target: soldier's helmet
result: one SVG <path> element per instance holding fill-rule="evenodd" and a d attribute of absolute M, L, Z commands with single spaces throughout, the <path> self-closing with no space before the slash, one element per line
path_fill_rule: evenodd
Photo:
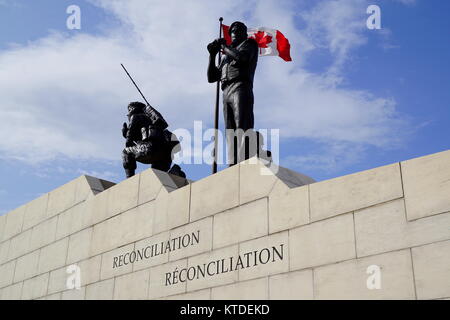
<path fill-rule="evenodd" d="M 247 26 L 243 23 L 239 21 L 234 21 L 230 26 L 228 30 L 229 35 L 231 36 L 231 31 L 235 28 L 241 29 L 244 33 L 247 33 Z"/>
<path fill-rule="evenodd" d="M 146 107 L 146 105 L 140 102 L 131 102 L 128 106 L 128 116 L 139 113 L 143 113 Z"/>

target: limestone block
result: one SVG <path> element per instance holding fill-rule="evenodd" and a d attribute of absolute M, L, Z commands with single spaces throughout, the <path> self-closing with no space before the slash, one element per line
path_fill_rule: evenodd
<path fill-rule="evenodd" d="M 154 200 L 157 196 L 163 186 L 161 179 L 167 178 L 168 174 L 158 170 L 148 169 L 140 173 L 139 191 L 138 204 L 142 204 L 146 202 Z M 169 183 L 169 179 L 165 179 L 166 183 Z"/>
<path fill-rule="evenodd" d="M 49 295 L 43 298 L 37 299 L 40 300 L 61 300 L 61 293 L 54 293 L 56 294 Z"/>
<path fill-rule="evenodd" d="M 48 291 L 47 293 L 50 294 L 59 293 L 65 290 L 67 290 L 67 282 L 68 278 L 71 274 L 67 272 L 67 267 L 64 267 L 50 272 L 49 276 Z"/>
<path fill-rule="evenodd" d="M 16 266 L 16 260 L 9 262 L 0 266 L 0 288 L 2 288 L 11 285 L 13 282 L 15 266 Z"/>
<path fill-rule="evenodd" d="M 79 288 L 81 289 L 73 289 L 62 292 L 61 300 L 84 300 L 85 298 L 85 292 L 86 288 L 84 287 Z"/>
<path fill-rule="evenodd" d="M 135 247 L 135 251 L 140 251 L 144 259 L 137 260 L 133 265 L 133 271 L 149 268 L 149 267 L 169 262 L 169 251 L 161 253 L 161 243 L 166 243 L 170 238 L 169 232 L 163 232 L 149 238 L 136 242 Z"/>
<path fill-rule="evenodd" d="M 0 243 L 3 240 L 3 236 L 5 228 L 6 222 L 6 215 L 4 214 L 5 215 L 0 215 Z"/>
<path fill-rule="evenodd" d="M 49 272 L 41 275 L 27 280 L 23 282 L 22 294 L 21 299 L 24 300 L 30 300 L 38 298 L 43 297 L 46 295 L 49 276 Z"/>
<path fill-rule="evenodd" d="M 414 284 L 410 250 L 406 250 L 398 251 L 359 259 L 355 259 L 340 263 L 321 267 L 314 269 L 315 299 L 323 300 L 332 299 L 357 299 L 361 300 L 370 299 L 397 299 L 401 300 L 408 299 L 415 299 Z M 380 289 L 373 287 L 376 283 L 374 280 L 375 272 L 368 268 L 371 266 L 378 266 L 380 271 Z M 372 287 L 368 288 L 368 282 Z"/>
<path fill-rule="evenodd" d="M 192 292 L 176 295 L 170 296 L 162 299 L 167 300 L 210 300 L 211 298 L 211 289 L 203 289 L 205 290 L 200 290 Z"/>
<path fill-rule="evenodd" d="M 114 284 L 114 279 L 110 279 L 108 280 L 107 280 L 91 284 L 86 287 L 86 300 L 112 300 L 113 298 Z"/>
<path fill-rule="evenodd" d="M 186 291 L 186 282 L 182 282 L 178 280 L 176 283 L 174 281 L 166 282 L 168 273 L 172 273 L 176 270 L 180 271 L 187 268 L 187 259 L 184 259 L 173 262 L 170 262 L 165 264 L 153 267 L 150 270 L 150 282 L 149 286 L 148 299 L 154 299 L 187 292 Z M 169 279 L 173 279 L 171 276 Z"/>
<path fill-rule="evenodd" d="M 134 175 L 136 176 L 131 177 L 109 188 L 108 207 L 108 212 L 110 216 L 113 216 L 129 209 L 137 206 L 138 202 L 139 182 L 139 175 Z"/>
<path fill-rule="evenodd" d="M 142 300 L 147 299 L 148 290 L 149 284 L 149 269 L 140 271 L 118 277 L 115 280 L 114 296 L 114 300 Z"/>
<path fill-rule="evenodd" d="M 355 248 L 353 218 L 352 213 L 340 216 L 297 228 L 289 231 L 289 245 L 290 267 L 290 271 L 301 269 L 327 264 L 354 258 L 356 257 Z"/>
<path fill-rule="evenodd" d="M 30 250 L 34 250 L 49 244 L 55 241 L 57 224 L 58 217 L 54 217 L 47 220 L 33 227 L 31 237 L 30 246 Z"/>
<path fill-rule="evenodd" d="M 132 210 L 133 214 L 130 214 L 129 219 L 124 213 L 123 217 L 124 219 L 123 224 L 130 226 L 129 233 L 130 235 L 126 237 L 128 241 L 134 241 L 139 240 L 150 237 L 153 233 L 153 227 L 155 219 L 155 202 L 150 202 L 141 205 L 135 209 Z"/>
<path fill-rule="evenodd" d="M 432 215 L 446 212 L 450 212 L 450 150 L 444 152 L 438 153 L 428 156 L 410 160 L 401 163 L 402 174 L 405 196 L 406 208 L 408 220 L 413 220 Z"/>
<path fill-rule="evenodd" d="M 119 246 L 120 242 L 119 236 L 122 231 L 121 220 L 122 220 L 121 216 L 117 216 L 107 220 L 95 225 L 93 231 L 90 253 L 91 256 L 93 256 L 101 253 L 115 248 Z"/>
<path fill-rule="evenodd" d="M 223 272 L 217 273 L 217 271 L 212 271 L 215 273 L 211 276 L 206 274 L 205 277 L 199 276 L 199 277 L 187 282 L 187 292 L 194 291 L 206 288 L 214 287 L 233 283 L 238 281 L 238 271 L 236 270 L 228 271 L 229 260 L 231 256 L 236 260 L 239 254 L 238 245 L 235 245 L 223 248 L 192 257 L 188 258 L 188 268 L 193 267 L 197 269 L 197 266 L 207 265 L 211 262 L 215 261 L 216 267 L 221 265 L 221 260 L 225 258 Z"/>
<path fill-rule="evenodd" d="M 286 231 L 239 244 L 239 253 L 243 260 L 245 268 L 239 270 L 239 281 L 253 279 L 279 273 L 288 272 L 289 270 L 289 249 L 288 244 L 289 242 L 288 231 Z M 253 253 L 257 250 L 257 254 Z"/>
<path fill-rule="evenodd" d="M 78 183 L 78 179 L 76 179 L 50 192 L 48 198 L 47 213 L 47 217 L 52 217 L 68 209 L 76 204 L 76 188 Z"/>
<path fill-rule="evenodd" d="M 172 229 L 185 224 L 189 222 L 190 194 L 191 196 L 191 187 L 192 186 L 188 185 L 173 191 L 169 193 L 168 199 L 167 216 L 167 225 L 168 229 Z"/>
<path fill-rule="evenodd" d="M 191 208 L 190 221 L 194 221 L 213 214 L 235 207 L 239 204 L 239 166 L 235 165 L 203 179 L 195 182 L 191 184 Z"/>
<path fill-rule="evenodd" d="M 450 239 L 450 213 L 443 214 L 408 222 L 406 219 L 404 202 L 403 199 L 399 199 L 355 212 L 355 228 L 357 248 L 357 253 L 359 257 L 421 245 L 437 241 Z"/>
<path fill-rule="evenodd" d="M 121 215 L 121 223 L 122 227 L 121 240 L 120 244 L 127 243 L 134 241 L 140 240 L 148 237 L 152 235 L 152 229 L 154 229 L 155 211 L 155 203 L 146 203 Z"/>
<path fill-rule="evenodd" d="M 83 261 L 82 261 L 76 264 L 80 267 L 81 275 L 81 286 L 85 286 L 92 283 L 96 282 L 100 280 L 100 276 L 102 257 L 103 256 L 99 255 Z"/>
<path fill-rule="evenodd" d="M 450 241 L 443 241 L 415 248 L 412 248 L 412 254 L 417 294 L 417 299 L 434 299 L 450 297 Z"/>
<path fill-rule="evenodd" d="M 154 207 L 154 203 L 150 202 L 130 210 L 94 226 L 91 249 L 91 255 L 95 255 L 144 238 L 152 235 L 152 227 L 155 218 L 153 217 Z"/>
<path fill-rule="evenodd" d="M 0 299 L 3 300 L 20 300 L 22 295 L 22 290 L 23 282 L 20 282 L 13 285 L 6 287 L 1 290 L 1 294 Z"/>
<path fill-rule="evenodd" d="M 71 234 L 72 222 L 73 213 L 76 207 L 76 206 L 73 207 L 63 212 L 58 215 L 56 231 L 56 235 L 55 239 L 58 240 L 68 236 Z"/>
<path fill-rule="evenodd" d="M 23 232 L 16 236 L 11 239 L 10 250 L 9 248 L 8 256 L 8 260 L 11 260 L 23 255 L 29 252 L 30 251 L 30 247 L 31 233 L 32 235 L 31 229 L 26 230 L 28 231 Z"/>
<path fill-rule="evenodd" d="M 121 221 L 122 223 L 122 215 L 120 215 L 107 220 L 101 223 L 94 226 L 91 247 L 91 255 L 96 255 L 103 252 L 116 248 L 121 245 L 125 244 L 122 234 L 126 234 L 126 230 L 122 228 Z"/>
<path fill-rule="evenodd" d="M 18 282 L 36 276 L 38 273 L 38 267 L 40 250 L 35 250 L 37 251 L 32 252 L 17 259 L 14 277 L 14 282 Z"/>
<path fill-rule="evenodd" d="M 77 233 L 70 236 L 68 250 L 67 259 L 66 263 L 71 264 L 88 258 L 89 257 L 93 228 L 85 229 Z"/>
<path fill-rule="evenodd" d="M 24 205 L 12 211 L 5 215 L 6 222 L 4 228 L 2 241 L 9 239 L 18 234 L 22 231 L 25 210 L 25 206 Z"/>
<path fill-rule="evenodd" d="M 90 199 L 86 202 L 86 209 L 87 215 L 92 217 L 91 220 L 92 224 L 96 224 L 110 217 L 110 213 L 108 209 L 108 201 L 110 197 L 111 188 L 98 194 L 94 197 Z"/>
<path fill-rule="evenodd" d="M 107 252 L 102 255 L 100 278 L 102 280 L 107 279 L 121 275 L 132 271 L 132 264 L 127 262 L 125 263 L 121 260 L 119 261 L 118 259 L 122 256 L 122 259 L 124 255 L 133 251 L 134 249 L 134 243 L 131 244 L 108 252 Z M 113 260 L 116 256 L 117 260 Z"/>
<path fill-rule="evenodd" d="M 315 221 L 338 215 L 374 205 L 380 203 L 403 197 L 403 192 L 402 188 L 399 163 L 390 165 L 337 178 L 321 182 L 315 183 L 310 185 L 310 199 L 311 221 Z"/>
<path fill-rule="evenodd" d="M 268 234 L 268 209 L 267 198 L 263 198 L 246 204 L 241 206 L 218 214 L 214 216 L 213 231 L 213 248 L 219 248 L 232 244 L 260 237 Z"/>
<path fill-rule="evenodd" d="M 42 248 L 40 252 L 39 267 L 39 273 L 47 272 L 61 267 L 65 265 L 66 257 L 67 256 L 68 242 L 69 238 L 65 238 Z"/>
<path fill-rule="evenodd" d="M 217 287 L 211 289 L 211 299 L 214 300 L 268 300 L 269 296 L 268 289 L 268 278 L 263 278 L 254 280 L 241 282 L 225 286 Z"/>
<path fill-rule="evenodd" d="M 45 220 L 47 216 L 47 211 L 46 213 L 48 198 L 48 194 L 45 194 L 27 204 L 26 203 L 24 217 L 23 230 L 26 230 L 40 223 Z"/>
<path fill-rule="evenodd" d="M 193 223 L 175 229 L 170 232 L 170 237 L 175 243 L 176 250 L 171 251 L 169 255 L 170 262 L 205 252 L 212 250 L 213 221 L 212 216 Z"/>
<path fill-rule="evenodd" d="M 85 201 L 80 203 L 73 207 L 71 211 L 70 226 L 70 230 L 69 234 L 75 233 L 92 225 L 93 225 L 93 213 L 92 208 L 95 200 L 91 201 Z"/>
<path fill-rule="evenodd" d="M 309 224 L 309 186 L 304 186 L 290 189 L 282 181 L 277 181 L 268 198 L 269 212 L 269 233 L 272 233 L 293 228 L 302 225 Z"/>
<path fill-rule="evenodd" d="M 239 191 L 240 193 L 239 198 L 240 204 L 242 204 L 268 196 L 275 183 L 278 179 L 273 172 L 256 158 L 254 158 L 241 162 L 239 165 L 240 172 L 239 177 Z"/>
<path fill-rule="evenodd" d="M 269 279 L 269 298 L 272 300 L 310 300 L 314 299 L 313 288 L 313 274 L 312 270 L 306 270 L 300 271 L 287 273 L 271 276 Z"/>
<path fill-rule="evenodd" d="M 153 221 L 153 226 L 152 233 L 157 234 L 169 230 L 168 221 L 168 214 L 169 192 L 166 188 L 162 188 L 159 193 L 155 201 L 151 202 L 154 206 Z"/>
<path fill-rule="evenodd" d="M 8 260 L 8 253 L 11 241 L 12 240 L 6 240 L 8 241 L 1 242 L 0 245 L 0 265 Z"/>

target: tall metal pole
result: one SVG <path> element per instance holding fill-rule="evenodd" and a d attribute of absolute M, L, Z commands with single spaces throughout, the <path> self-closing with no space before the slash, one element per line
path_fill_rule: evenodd
<path fill-rule="evenodd" d="M 215 114 L 214 127 L 215 130 L 214 141 L 213 157 L 214 157 L 212 168 L 212 174 L 218 173 L 217 172 L 217 156 L 218 140 L 219 118 L 219 105 L 220 83 L 220 79 L 217 81 L 216 94 Z M 221 16 L 219 19 L 220 24 L 219 33 L 219 38 L 222 38 L 222 25 L 223 19 Z M 218 60 L 218 65 L 220 65 L 221 59 L 221 52 L 219 49 Z"/>

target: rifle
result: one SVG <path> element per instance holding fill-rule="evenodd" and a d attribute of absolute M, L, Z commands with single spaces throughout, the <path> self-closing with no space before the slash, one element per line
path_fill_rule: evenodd
<path fill-rule="evenodd" d="M 145 112 L 148 115 L 152 121 L 154 125 L 158 126 L 164 130 L 168 127 L 168 124 L 162 116 L 156 109 L 151 106 L 129 73 L 122 63 L 121 65 L 122 67 L 136 88 L 146 103 L 147 105 Z"/>
<path fill-rule="evenodd" d="M 127 70 L 124 66 L 125 65 L 121 64 L 122 67 L 134 85 L 146 103 L 148 107 L 149 105 L 151 108 L 151 106 L 143 94 Z"/>

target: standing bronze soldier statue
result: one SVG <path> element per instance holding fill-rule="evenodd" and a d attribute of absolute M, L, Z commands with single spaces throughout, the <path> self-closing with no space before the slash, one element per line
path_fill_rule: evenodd
<path fill-rule="evenodd" d="M 212 83 L 217 81 L 221 81 L 221 88 L 223 92 L 223 106 L 228 152 L 228 164 L 231 166 L 258 153 L 256 139 L 257 136 L 253 130 L 254 126 L 254 121 L 253 106 L 254 102 L 253 89 L 253 81 L 258 59 L 258 44 L 254 39 L 248 38 L 247 27 L 242 22 L 236 21 L 230 25 L 229 32 L 232 42 L 230 46 L 227 45 L 225 39 L 219 38 L 208 44 L 207 48 L 210 54 L 207 74 L 208 82 Z M 224 55 L 217 67 L 215 63 L 215 58 L 220 49 Z"/>
<path fill-rule="evenodd" d="M 133 176 L 137 167 L 137 161 L 146 164 L 151 164 L 152 168 L 178 175 L 185 178 L 186 176 L 179 166 L 176 164 L 170 169 L 174 154 L 180 151 L 180 147 L 179 142 L 173 134 L 167 129 L 168 125 L 160 113 L 150 105 L 146 105 L 140 102 L 131 102 L 128 106 L 128 114 L 129 124 L 123 123 L 122 133 L 126 141 L 125 149 L 122 151 L 123 164 L 127 178 Z"/>

